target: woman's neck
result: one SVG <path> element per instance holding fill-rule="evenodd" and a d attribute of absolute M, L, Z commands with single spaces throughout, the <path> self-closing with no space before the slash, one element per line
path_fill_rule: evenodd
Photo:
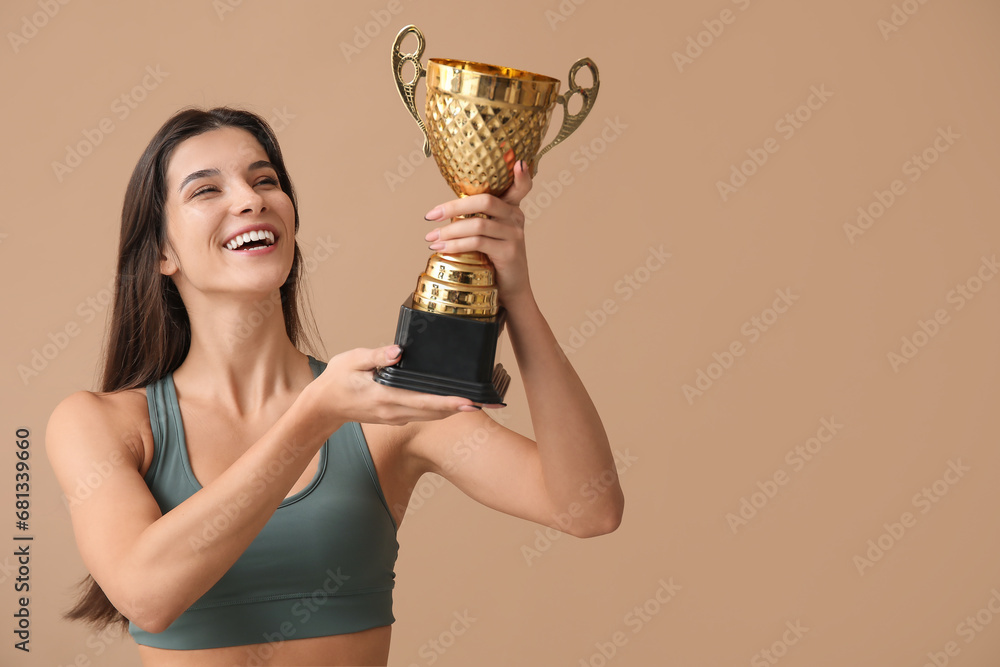
<path fill-rule="evenodd" d="M 191 347 L 184 361 L 174 374 L 175 381 L 182 385 L 189 396 L 221 401 L 239 412 L 249 412 L 257 409 L 276 394 L 300 390 L 312 377 L 305 355 L 292 344 L 286 331 L 279 293 L 275 291 L 271 297 L 250 299 L 243 298 L 203 300 L 197 299 L 186 305 L 191 326 Z"/>

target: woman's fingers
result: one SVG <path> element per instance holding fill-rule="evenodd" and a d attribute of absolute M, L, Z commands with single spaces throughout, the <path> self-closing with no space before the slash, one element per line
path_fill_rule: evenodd
<path fill-rule="evenodd" d="M 442 241 L 469 236 L 481 236 L 498 239 L 508 238 L 513 235 L 512 226 L 501 221 L 490 218 L 473 217 L 471 218 L 463 218 L 430 232 L 425 236 L 425 240 L 432 241 Z"/>
<path fill-rule="evenodd" d="M 337 355 L 328 362 L 328 366 L 338 366 L 342 364 L 353 370 L 364 371 L 370 371 L 376 368 L 397 363 L 401 356 L 401 349 L 397 344 L 373 349 L 367 348 L 356 348 Z"/>
<path fill-rule="evenodd" d="M 529 165 L 520 160 L 515 167 L 513 184 L 499 197 L 488 194 L 479 194 L 457 199 L 438 205 L 425 215 L 426 220 L 434 222 L 445 221 L 456 216 L 483 213 L 491 218 L 510 220 L 523 226 L 524 218 L 519 208 L 519 203 L 530 191 L 532 184 Z"/>
<path fill-rule="evenodd" d="M 327 378 L 332 384 L 330 401 L 338 407 L 337 412 L 352 421 L 393 424 L 403 424 L 413 421 L 425 421 L 441 419 L 459 412 L 477 409 L 469 399 L 455 396 L 440 396 L 383 385 L 374 381 L 373 370 L 395 364 L 402 358 L 402 350 L 397 344 L 373 349 L 359 348 L 342 353 L 330 360 L 328 367 L 331 377 Z"/>
<path fill-rule="evenodd" d="M 462 405 L 472 405 L 470 400 L 454 396 L 442 396 L 382 385 L 378 383 L 372 382 L 375 386 L 375 392 L 381 395 L 377 398 L 387 405 L 399 406 L 405 411 L 415 413 L 425 412 L 442 413 L 455 413 Z"/>
<path fill-rule="evenodd" d="M 509 243 L 522 244 L 524 236 L 524 216 L 520 209 L 488 195 L 484 195 L 483 205 L 475 201 L 467 202 L 475 197 L 453 202 L 454 206 L 442 205 L 451 214 L 464 215 L 467 210 L 473 212 L 480 211 L 485 212 L 491 218 L 473 217 L 460 219 L 433 230 L 425 235 L 425 239 L 431 242 L 429 249 L 441 252 L 457 253 L 474 250 L 486 253 L 494 261 L 502 261 L 510 248 Z"/>
<path fill-rule="evenodd" d="M 494 219 L 506 219 L 512 216 L 517 207 L 497 197 L 487 194 L 479 194 L 453 200 L 440 204 L 426 214 L 425 219 L 432 222 L 446 222 L 451 218 L 464 215 L 483 214 Z"/>
<path fill-rule="evenodd" d="M 388 366 L 396 363 L 401 359 L 402 348 L 397 345 L 393 345 L 371 350 L 370 361 L 363 366 L 360 370 L 371 370 L 377 367 Z"/>
<path fill-rule="evenodd" d="M 507 203 L 517 206 L 532 188 L 532 180 L 531 167 L 526 161 L 522 160 L 515 165 L 514 174 L 514 182 L 501 197 Z"/>
<path fill-rule="evenodd" d="M 505 254 L 505 244 L 511 242 L 522 242 L 524 229 L 508 222 L 481 218 L 468 218 L 459 220 L 444 227 L 427 234 L 424 239 L 432 241 L 428 248 L 440 252 L 463 252 L 474 250 L 484 252 L 494 260 L 502 260 Z"/>
<path fill-rule="evenodd" d="M 509 246 L 500 240 L 479 236 L 472 236 L 449 240 L 438 241 L 427 247 L 439 253 L 453 254 L 476 251 L 486 254 L 494 264 L 502 265 L 508 262 L 512 253 L 508 251 Z"/>

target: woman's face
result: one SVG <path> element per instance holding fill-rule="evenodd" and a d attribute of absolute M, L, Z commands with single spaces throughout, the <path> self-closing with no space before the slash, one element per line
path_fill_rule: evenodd
<path fill-rule="evenodd" d="M 214 293 L 267 295 L 280 287 L 288 276 L 294 256 L 294 210 L 289 196 L 281 190 L 275 169 L 262 146 L 248 131 L 227 127 L 192 136 L 175 147 L 167 168 L 165 217 L 167 241 L 161 263 L 161 273 L 172 276 L 185 302 L 193 290 L 206 294 Z"/>

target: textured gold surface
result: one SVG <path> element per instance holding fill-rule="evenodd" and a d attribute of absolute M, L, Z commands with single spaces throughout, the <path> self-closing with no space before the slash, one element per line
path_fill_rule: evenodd
<path fill-rule="evenodd" d="M 430 59 L 425 70 L 420 61 L 425 45 L 424 35 L 411 24 L 397 34 L 391 55 L 394 77 L 400 96 L 425 136 L 424 153 L 433 157 L 448 184 L 459 197 L 487 193 L 499 196 L 512 184 L 514 167 L 518 160 L 526 161 L 534 173 L 539 157 L 574 132 L 592 108 L 599 88 L 598 69 L 588 57 L 575 62 L 569 73 L 570 88 L 566 95 L 558 95 L 560 83 L 557 79 L 517 69 L 461 60 Z M 464 253 L 460 256 L 432 255 L 414 293 L 414 308 L 463 316 L 480 317 L 496 315 L 499 306 L 492 262 L 483 253 Z M 539 151 L 556 103 L 563 104 L 563 123 L 554 141 Z M 415 97 L 416 85 L 422 76 L 427 77 L 426 124 L 418 115 Z M 585 89 L 576 84 L 576 72 L 586 65 L 593 77 L 593 85 Z M 402 54 L 400 44 L 410 33 L 419 41 L 415 53 Z M 579 93 L 583 103 L 577 114 L 569 114 L 569 99 Z M 404 82 L 401 69 L 409 61 L 415 68 L 412 80 Z"/>
<path fill-rule="evenodd" d="M 488 317 L 496 314 L 498 309 L 498 293 L 496 288 L 494 266 L 483 253 L 475 252 L 452 255 L 436 253 L 431 256 L 424 272 L 418 277 L 413 300 L 415 309 L 470 317 Z"/>
<path fill-rule="evenodd" d="M 549 90 L 548 94 L 535 93 L 528 96 L 531 101 L 540 100 L 543 104 L 508 103 L 503 97 L 519 100 L 524 89 L 519 82 L 461 67 L 453 67 L 432 59 L 427 68 L 426 122 L 433 156 L 443 176 L 457 195 L 466 196 L 483 193 L 502 194 L 513 181 L 514 164 L 520 159 L 531 161 L 537 153 L 550 120 L 559 83 L 553 80 L 543 86 Z M 534 88 L 535 81 L 525 80 L 525 84 Z M 498 94 L 498 100 L 482 95 Z"/>
<path fill-rule="evenodd" d="M 481 286 L 458 284 L 436 280 L 422 274 L 418 279 L 418 284 L 413 296 L 414 308 L 427 311 L 466 316 L 479 317 L 495 315 L 498 309 L 497 291 L 494 285 Z"/>
<path fill-rule="evenodd" d="M 494 273 L 491 266 L 484 266 L 481 262 L 477 264 L 472 264 L 465 262 L 458 262 L 435 252 L 429 260 L 424 274 L 434 279 L 451 283 L 482 286 L 495 285 Z"/>

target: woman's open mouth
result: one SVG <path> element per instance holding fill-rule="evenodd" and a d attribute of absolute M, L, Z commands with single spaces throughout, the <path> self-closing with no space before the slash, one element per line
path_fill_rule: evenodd
<path fill-rule="evenodd" d="M 272 246 L 275 242 L 275 236 L 273 232 L 265 230 L 254 230 L 236 236 L 223 246 L 227 249 L 234 251 L 247 251 Z"/>

